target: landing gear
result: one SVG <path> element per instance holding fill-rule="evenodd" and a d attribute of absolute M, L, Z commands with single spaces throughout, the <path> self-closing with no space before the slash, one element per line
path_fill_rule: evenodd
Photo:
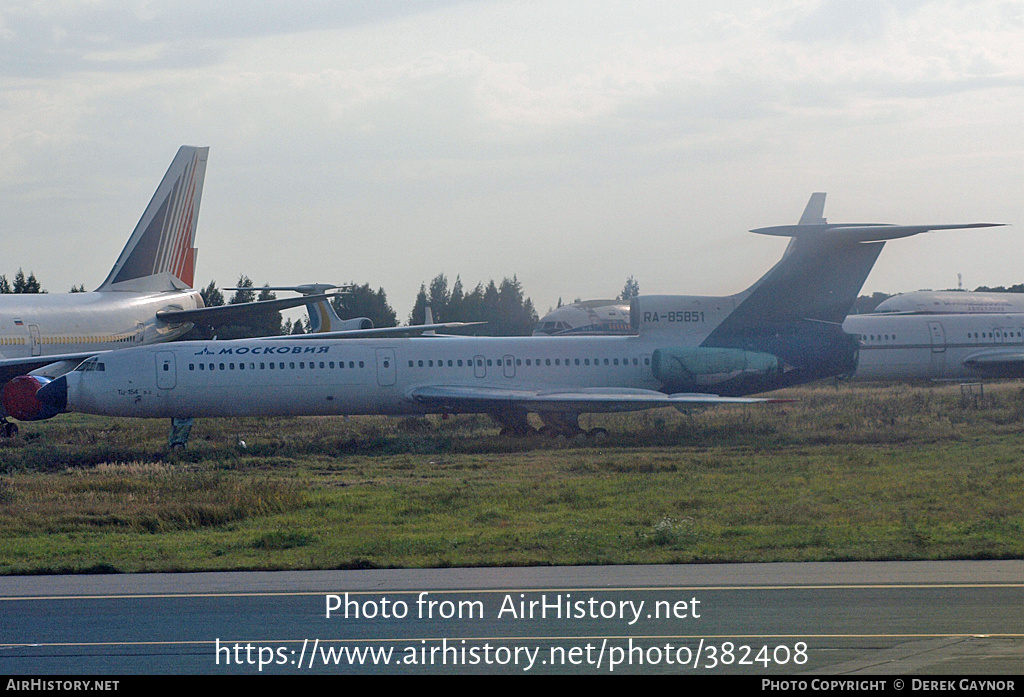
<path fill-rule="evenodd" d="M 537 434 L 568 440 L 590 440 L 598 442 L 608 437 L 608 431 L 603 428 L 595 428 L 585 431 L 579 426 L 577 413 L 567 412 L 540 412 L 539 415 L 544 425 L 539 429 L 534 429 L 527 420 L 527 412 L 520 407 L 510 406 L 490 413 L 490 416 L 502 426 L 500 436 L 527 436 Z"/>
<path fill-rule="evenodd" d="M 545 425 L 540 429 L 540 433 L 556 438 L 563 437 L 568 440 L 577 439 L 581 440 L 585 438 L 594 441 L 604 440 L 609 435 L 605 428 L 594 428 L 585 432 L 578 424 L 578 414 L 567 412 L 541 412 L 540 416 Z"/>
<path fill-rule="evenodd" d="M 536 433 L 536 431 L 529 423 L 527 418 L 528 414 L 525 410 L 520 408 L 510 406 L 491 412 L 490 416 L 502 426 L 500 435 L 505 436 L 528 436 Z"/>
<path fill-rule="evenodd" d="M 578 414 L 566 412 L 541 412 L 540 417 L 545 425 L 541 431 L 554 437 L 563 436 L 568 439 L 585 434 L 578 423 Z"/>
<path fill-rule="evenodd" d="M 18 435 L 19 429 L 18 425 L 16 423 L 8 421 L 4 419 L 0 428 L 0 435 L 5 438 L 12 438 Z"/>
<path fill-rule="evenodd" d="M 168 447 L 172 450 L 185 450 L 194 421 L 192 417 L 187 418 L 172 418 L 168 441 Z"/>

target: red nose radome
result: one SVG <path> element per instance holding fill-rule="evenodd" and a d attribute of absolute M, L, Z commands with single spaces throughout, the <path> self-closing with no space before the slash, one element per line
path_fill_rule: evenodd
<path fill-rule="evenodd" d="M 54 405 L 40 400 L 38 392 L 52 381 L 48 378 L 37 376 L 20 376 L 13 379 L 5 385 L 2 391 L 2 403 L 7 414 L 19 420 L 26 421 L 41 420 L 51 418 L 61 411 Z"/>

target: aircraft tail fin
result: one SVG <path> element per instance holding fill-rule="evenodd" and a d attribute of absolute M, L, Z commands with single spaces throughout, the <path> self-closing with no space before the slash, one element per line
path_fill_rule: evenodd
<path fill-rule="evenodd" d="M 310 331 L 313 333 L 321 333 L 334 331 L 338 331 L 343 327 L 344 323 L 337 314 L 332 305 L 328 300 L 321 300 L 314 303 L 310 303 L 306 305 L 310 323 Z"/>
<path fill-rule="evenodd" d="M 823 217 L 823 213 L 826 195 L 826 192 L 815 192 L 812 195 L 799 221 L 798 225 L 811 225 L 826 224 L 827 220 Z"/>
<path fill-rule="evenodd" d="M 169 273 L 188 288 L 193 285 L 196 254 L 194 243 L 209 148 L 181 146 L 127 243 L 106 279 L 97 290 L 110 290 L 114 284 L 164 273 Z"/>
<path fill-rule="evenodd" d="M 791 241 L 780 261 L 748 289 L 735 296 L 736 308 L 711 334 L 707 340 L 715 344 L 723 342 L 731 344 L 757 327 L 807 321 L 840 325 L 852 306 L 886 241 L 933 230 L 990 227 L 998 224 L 984 223 L 905 226 L 873 223 L 829 224 L 823 216 L 825 193 L 813 193 L 798 224 L 754 229 L 755 233 L 790 237 Z"/>

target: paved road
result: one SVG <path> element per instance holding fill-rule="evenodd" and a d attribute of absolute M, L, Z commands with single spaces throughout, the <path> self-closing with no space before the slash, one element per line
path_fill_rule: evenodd
<path fill-rule="evenodd" d="M 14 577 L 0 578 L 0 674 L 449 673 L 691 673 L 875 675 L 884 674 L 1023 674 L 1024 670 L 1024 561 L 974 561 L 455 569 Z"/>

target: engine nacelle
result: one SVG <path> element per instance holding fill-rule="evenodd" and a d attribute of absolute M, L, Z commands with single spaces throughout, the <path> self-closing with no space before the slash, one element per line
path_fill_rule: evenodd
<path fill-rule="evenodd" d="M 363 330 L 373 329 L 374 327 L 373 323 L 369 318 L 363 317 L 359 317 L 341 321 L 340 326 L 332 327 L 332 331 Z"/>
<path fill-rule="evenodd" d="M 6 384 L 2 391 L 2 402 L 7 415 L 23 421 L 45 420 L 56 416 L 60 411 L 53 406 L 41 402 L 37 395 L 38 391 L 51 382 L 50 378 L 40 376 L 25 375 L 16 377 Z"/>
<path fill-rule="evenodd" d="M 693 391 L 739 378 L 759 380 L 782 373 L 782 365 L 778 357 L 770 354 L 730 348 L 694 347 L 674 347 L 654 350 L 652 357 L 652 374 L 672 391 Z"/>

